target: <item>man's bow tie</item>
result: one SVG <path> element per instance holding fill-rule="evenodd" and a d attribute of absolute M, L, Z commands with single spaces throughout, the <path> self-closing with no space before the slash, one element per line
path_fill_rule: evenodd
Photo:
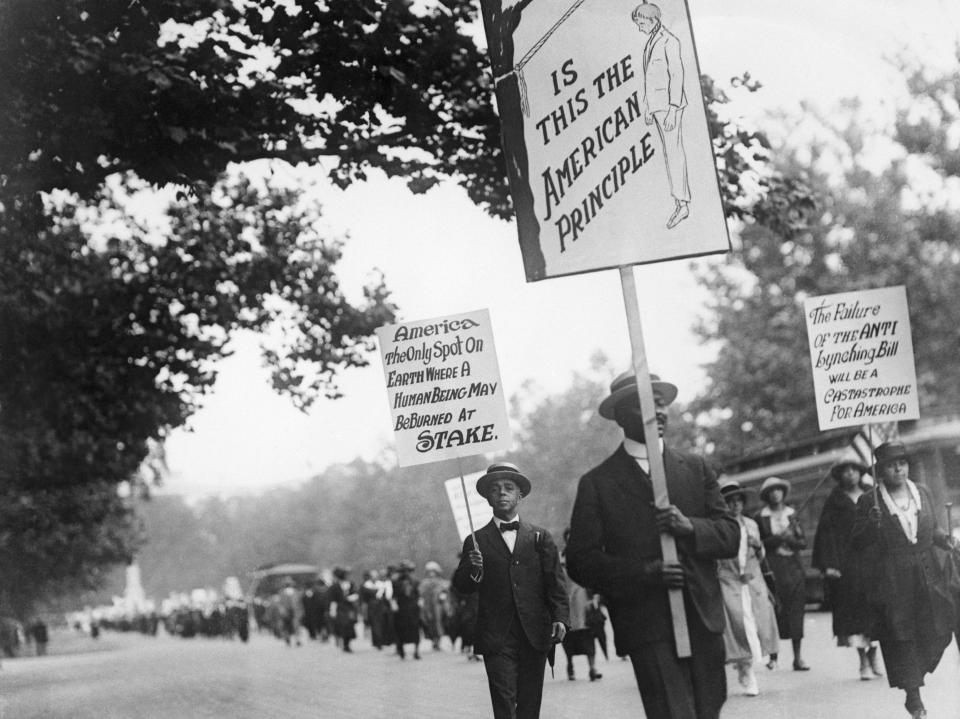
<path fill-rule="evenodd" d="M 514 521 L 512 522 L 504 522 L 500 523 L 499 527 L 501 532 L 512 531 L 518 531 L 519 527 L 519 521 Z"/>

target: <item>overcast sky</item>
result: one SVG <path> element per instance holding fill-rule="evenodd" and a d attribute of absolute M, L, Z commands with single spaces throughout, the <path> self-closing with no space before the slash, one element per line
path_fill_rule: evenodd
<path fill-rule="evenodd" d="M 629 363 L 629 343 L 618 272 L 608 271 L 526 284 L 513 224 L 490 219 L 455 186 L 441 186 L 422 196 L 412 196 L 400 182 L 376 178 L 342 192 L 321 181 L 316 192 L 332 231 L 349 236 L 339 272 L 349 296 L 356 297 L 373 268 L 383 271 L 404 319 L 413 320 L 484 308 L 490 309 L 505 390 L 509 397 L 531 378 L 548 390 L 563 390 L 574 371 L 587 369 L 591 354 L 600 349 L 626 370 Z M 737 108 L 746 118 L 760 122 L 768 108 L 798 109 L 799 101 L 809 98 L 825 109 L 841 97 L 857 95 L 882 119 L 904 91 L 885 58 L 903 48 L 939 67 L 948 65 L 960 23 L 957 0 L 806 0 L 689 0 L 701 70 L 720 82 L 747 69 L 765 88 Z M 192 496 L 243 493 L 300 483 L 328 465 L 361 456 L 393 458 L 390 419 L 379 358 L 373 355 L 370 368 L 345 372 L 341 377 L 342 400 L 320 400 L 307 416 L 270 390 L 266 371 L 260 365 L 256 337 L 243 336 L 235 343 L 236 354 L 222 363 L 216 388 L 190 423 L 193 432 L 176 431 L 166 444 L 171 472 L 164 491 Z M 706 299 L 685 261 L 635 268 L 650 369 L 680 385 L 680 401 L 692 400 L 704 381 L 702 364 L 710 359 L 709 348 L 701 347 L 689 330 Z"/>

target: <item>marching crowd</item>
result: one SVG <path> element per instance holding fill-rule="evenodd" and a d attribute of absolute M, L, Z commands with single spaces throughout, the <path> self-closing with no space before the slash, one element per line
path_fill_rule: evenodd
<path fill-rule="evenodd" d="M 545 529 L 520 518 L 518 510 L 534 484 L 517 466 L 504 462 L 491 465 L 475 487 L 493 508 L 493 519 L 465 540 L 451 580 L 436 561 L 427 562 L 419 579 L 414 564 L 407 560 L 355 577 L 343 566 L 303 584 L 284 576 L 274 595 L 245 603 L 235 587 L 234 597 L 164 608 L 160 620 L 170 634 L 248 637 L 248 618 L 290 646 L 300 646 L 306 638 L 332 642 L 349 654 L 360 626 L 376 649 L 419 660 L 422 638 L 438 650 L 444 637 L 470 659 L 484 662 L 495 719 L 536 719 L 539 715 L 546 661 L 553 666 L 557 643 L 565 650 L 567 678 L 576 679 L 574 657 L 585 656 L 590 682 L 603 678 L 595 664 L 595 647 L 607 653 L 605 623 L 611 621 L 617 656 L 631 661 L 646 715 L 651 719 L 717 719 L 728 694 L 725 665 L 732 665 L 745 695 L 760 694 L 757 667 L 779 668 L 781 639 L 790 643 L 792 671 L 810 671 L 803 649 L 806 574 L 799 555 L 809 544 L 790 499 L 790 482 L 769 476 L 757 491 L 716 475 L 703 458 L 671 449 L 663 440 L 667 406 L 676 396 L 678 388 L 651 375 L 660 453 L 648 449 L 634 374 L 629 371 L 615 379 L 598 412 L 622 428 L 623 441 L 609 458 L 581 477 L 562 550 Z M 960 550 L 955 539 L 937 525 L 937 510 L 927 489 L 909 479 L 909 456 L 903 444 L 889 441 L 875 450 L 876 481 L 857 461 L 840 461 L 823 481 L 834 480 L 812 539 L 812 564 L 823 573 L 837 645 L 856 649 L 862 681 L 885 676 L 890 686 L 902 690 L 911 719 L 927 717 L 920 690 L 954 636 L 960 643 Z M 681 600 L 690 644 L 684 653 L 675 642 L 671 594 Z M 670 504 L 655 500 L 651 478 L 654 462 L 661 461 Z M 663 550 L 662 541 L 667 534 L 675 541 L 675 559 Z"/>

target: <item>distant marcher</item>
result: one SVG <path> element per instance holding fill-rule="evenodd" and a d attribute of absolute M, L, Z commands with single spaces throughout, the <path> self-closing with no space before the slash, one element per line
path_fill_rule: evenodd
<path fill-rule="evenodd" d="M 424 571 L 426 576 L 420 581 L 418 589 L 421 601 L 421 610 L 420 614 L 421 622 L 426 638 L 431 641 L 434 650 L 440 649 L 440 640 L 444 633 L 444 621 L 449 590 L 449 581 L 440 575 L 442 570 L 438 563 L 434 561 L 428 561 L 425 565 Z"/>
<path fill-rule="evenodd" d="M 806 596 L 805 583 L 805 572 L 798 553 L 807 546 L 805 535 L 796 518 L 794 509 L 784 503 L 790 488 L 789 482 L 778 477 L 770 477 L 763 482 L 760 493 L 761 498 L 766 504 L 757 517 L 761 537 L 766 550 L 766 557 L 774 576 L 777 602 L 777 620 L 780 638 L 791 640 L 793 655 L 793 670 L 806 672 L 810 668 L 802 658 L 802 645 Z M 773 654 L 767 666 L 772 669 L 776 667 L 778 656 Z"/>
<path fill-rule="evenodd" d="M 518 510 L 523 498 L 531 492 L 531 483 L 514 464 L 493 463 L 476 483 L 477 492 L 488 500 L 494 515 L 490 522 L 475 532 L 474 537 L 465 538 L 460 562 L 453 578 L 453 586 L 463 594 L 479 593 L 476 646 L 483 657 L 495 719 L 538 719 L 540 711 L 547 654 L 555 642 L 562 641 L 569 624 L 568 606 L 564 577 L 556 545 L 548 531 L 519 519 Z"/>
<path fill-rule="evenodd" d="M 879 666 L 876 643 L 868 636 L 869 620 L 865 600 L 867 587 L 875 580 L 867 574 L 867 568 L 876 564 L 864 555 L 873 548 L 855 552 L 850 550 L 850 538 L 856 516 L 856 505 L 864 491 L 862 484 L 867 471 L 867 467 L 852 460 L 835 463 L 829 474 L 836 483 L 825 503 L 818 522 L 813 547 L 812 564 L 822 572 L 828 600 L 831 608 L 833 633 L 839 647 L 854 647 L 858 650 L 860 679 L 865 680 L 883 676 Z"/>
<path fill-rule="evenodd" d="M 571 519 L 567 558 L 570 575 L 579 583 L 602 594 L 613 626 L 617 655 L 630 657 L 646 716 L 652 719 L 717 719 L 727 695 L 723 640 L 724 609 L 715 560 L 736 555 L 740 531 L 721 497 L 714 472 L 702 457 L 672 449 L 661 440 L 667 421 L 666 407 L 677 397 L 678 387 L 651 374 L 654 405 L 655 436 L 647 437 L 634 372 L 624 372 L 611 383 L 610 393 L 599 405 L 599 416 L 615 421 L 623 431 L 623 441 L 613 454 L 580 479 Z M 679 588 L 685 601 L 692 656 L 681 658 L 677 655 L 668 591 Z M 655 505 L 649 462 L 653 452 L 662 454 L 670 505 L 659 508 Z M 661 533 L 671 534 L 675 539 L 679 562 L 664 562 L 661 547 Z"/>
<path fill-rule="evenodd" d="M 447 631 L 453 645 L 458 638 L 460 642 L 460 652 L 467 655 L 468 660 L 475 661 L 481 661 L 480 657 L 474 650 L 477 617 L 479 604 L 479 594 L 475 592 L 465 593 L 458 590 L 455 585 L 451 582 L 450 592 L 453 609 Z M 460 558 L 458 552 L 458 564 Z"/>
<path fill-rule="evenodd" d="M 44 656 L 47 652 L 47 647 L 49 639 L 48 628 L 45 622 L 38 617 L 29 627 L 30 635 L 34 642 L 37 656 Z"/>
<path fill-rule="evenodd" d="M 278 598 L 278 607 L 281 637 L 288 646 L 293 641 L 298 648 L 301 644 L 299 629 L 302 623 L 303 613 L 302 594 L 291 577 L 285 577 Z"/>
<path fill-rule="evenodd" d="M 421 637 L 420 618 L 420 597 L 417 583 L 412 576 L 415 565 L 408 560 L 402 560 L 398 567 L 398 575 L 393 583 L 394 629 L 396 640 L 396 650 L 401 659 L 406 659 L 404 644 L 414 644 L 413 658 L 420 661 L 419 645 Z"/>
<path fill-rule="evenodd" d="M 777 654 L 779 641 L 774 602 L 763 576 L 764 549 L 757 523 L 743 514 L 746 492 L 736 480 L 720 481 L 720 490 L 732 514 L 740 526 L 740 543 L 737 557 L 718 560 L 718 574 L 724 601 L 726 624 L 723 635 L 727 663 L 734 665 L 738 672 L 738 680 L 746 695 L 755 696 L 760 693 L 754 667 L 763 657 Z"/>
<path fill-rule="evenodd" d="M 392 628 L 392 614 L 390 602 L 392 598 L 392 582 L 382 577 L 379 570 L 371 570 L 369 586 L 365 588 L 368 592 L 367 607 L 367 619 L 371 634 L 371 642 L 374 647 L 379 650 L 394 643 Z"/>
<path fill-rule="evenodd" d="M 564 637 L 562 644 L 567 660 L 567 675 L 569 680 L 576 680 L 573 657 L 581 655 L 587 658 L 589 680 L 594 681 L 601 679 L 602 675 L 595 667 L 596 643 L 601 640 L 605 642 L 605 637 L 598 636 L 598 631 L 603 632 L 605 618 L 599 608 L 599 596 L 576 583 L 567 574 L 566 583 L 570 620 L 569 630 Z M 564 532 L 564 542 L 568 540 L 570 531 L 568 527 Z M 565 555 L 561 552 L 561 564 L 565 567 Z M 599 617 L 602 621 L 597 622 L 596 617 Z"/>
<path fill-rule="evenodd" d="M 876 465 L 880 481 L 876 495 L 870 493 L 860 497 L 850 543 L 856 551 L 875 550 L 867 554 L 876 564 L 872 571 L 876 581 L 871 582 L 867 594 L 875 623 L 871 635 L 879 640 L 890 686 L 903 689 L 906 695 L 905 707 L 913 719 L 927 717 L 920 691 L 925 675 L 935 670 L 955 628 L 957 611 L 944 574 L 944 557 L 937 547 L 951 551 L 955 543 L 937 524 L 937 512 L 928 489 L 909 480 L 909 457 L 903 444 L 889 441 L 875 450 Z"/>
<path fill-rule="evenodd" d="M 351 654 L 350 642 L 356 638 L 356 624 L 358 617 L 358 608 L 359 594 L 356 585 L 349 578 L 350 572 L 349 568 L 337 567 L 334 570 L 334 581 L 328 593 L 329 607 L 329 615 L 333 621 L 333 630 L 343 651 Z"/>
<path fill-rule="evenodd" d="M 311 640 L 317 639 L 320 635 L 320 629 L 324 620 L 321 611 L 321 598 L 318 592 L 317 584 L 322 580 L 317 579 L 315 582 L 304 589 L 302 597 L 303 613 L 303 623 L 308 635 Z"/>

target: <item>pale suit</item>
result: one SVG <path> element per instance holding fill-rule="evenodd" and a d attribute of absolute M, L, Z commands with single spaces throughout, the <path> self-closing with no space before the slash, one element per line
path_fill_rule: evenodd
<path fill-rule="evenodd" d="M 671 194 L 677 202 L 689 202 L 691 197 L 685 153 L 682 135 L 682 115 L 687 103 L 684 87 L 684 72 L 679 39 L 660 25 L 646 43 L 643 54 L 644 81 L 643 90 L 645 112 L 651 114 L 662 142 Z M 666 130 L 663 125 L 666 114 L 671 105 L 676 108 L 676 122 L 672 130 Z"/>

